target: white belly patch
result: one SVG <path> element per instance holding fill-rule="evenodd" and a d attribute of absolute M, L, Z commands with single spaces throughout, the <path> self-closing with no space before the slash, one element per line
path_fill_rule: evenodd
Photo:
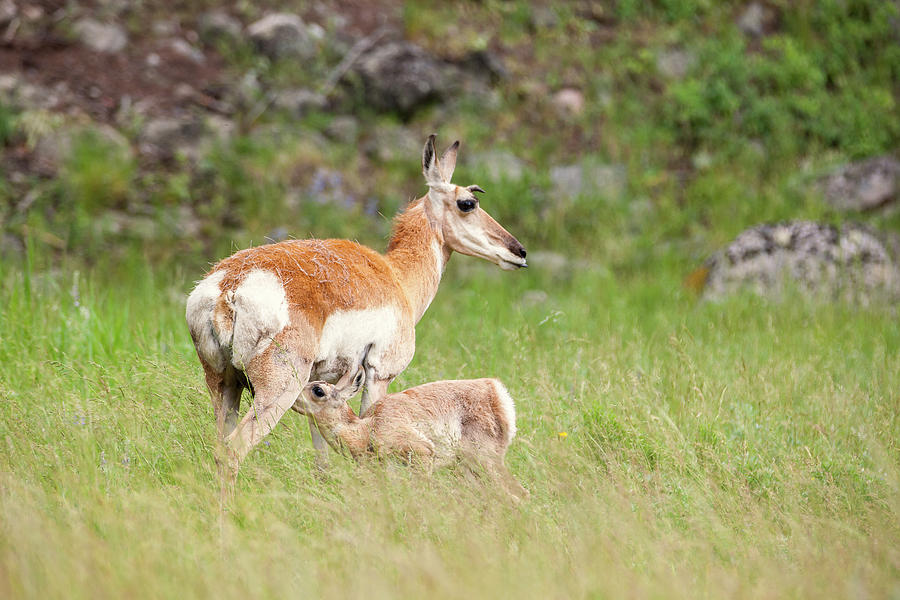
<path fill-rule="evenodd" d="M 342 370 L 357 364 L 367 346 L 372 343 L 374 352 L 369 353 L 369 361 L 375 360 L 379 349 L 390 347 L 397 338 L 401 312 L 395 307 L 389 305 L 377 308 L 334 312 L 327 318 L 322 331 L 316 358 L 317 368 L 317 377 L 328 379 L 343 376 Z"/>

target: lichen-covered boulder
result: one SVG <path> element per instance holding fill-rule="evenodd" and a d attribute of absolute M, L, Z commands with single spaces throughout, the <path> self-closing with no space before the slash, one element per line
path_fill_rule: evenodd
<path fill-rule="evenodd" d="M 807 221 L 796 221 L 783 223 L 758 225 L 743 232 L 729 245 L 709 259 L 700 273 L 704 297 L 713 299 L 722 298 L 742 289 L 750 289 L 764 296 L 778 297 L 789 287 L 826 299 L 843 299 L 865 303 L 878 298 L 896 301 L 900 296 L 900 272 L 897 261 L 897 240 L 861 225 L 848 223 L 839 227 Z"/>
<path fill-rule="evenodd" d="M 847 210 L 864 211 L 876 209 L 895 203 L 900 199 L 900 161 L 890 156 L 880 156 L 842 166 L 823 178 L 825 198 L 831 206 L 839 210 Z"/>
<path fill-rule="evenodd" d="M 363 83 L 366 102 L 378 110 L 409 114 L 422 105 L 443 96 L 446 92 L 453 76 L 446 65 L 417 45 L 407 42 L 388 42 L 377 46 L 360 57 L 354 66 L 354 70 Z"/>

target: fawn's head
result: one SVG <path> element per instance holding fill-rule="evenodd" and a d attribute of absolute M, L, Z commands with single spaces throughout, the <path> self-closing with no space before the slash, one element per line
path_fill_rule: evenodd
<path fill-rule="evenodd" d="M 522 244 L 481 208 L 475 193 L 484 191 L 477 185 L 459 186 L 450 182 L 456 164 L 459 141 L 452 144 L 438 160 L 434 145 L 435 135 L 430 135 L 423 149 L 423 172 L 429 189 L 426 199 L 426 213 L 432 225 L 442 233 L 446 246 L 459 253 L 479 257 L 494 263 L 506 270 L 511 270 L 526 267 L 526 251 Z"/>
<path fill-rule="evenodd" d="M 365 372 L 361 365 L 356 371 L 349 371 L 335 384 L 319 381 L 310 382 L 304 387 L 294 405 L 296 411 L 314 418 L 319 423 L 327 424 L 342 421 L 348 416 L 347 411 L 352 412 L 347 402 L 360 390 L 365 379 Z"/>

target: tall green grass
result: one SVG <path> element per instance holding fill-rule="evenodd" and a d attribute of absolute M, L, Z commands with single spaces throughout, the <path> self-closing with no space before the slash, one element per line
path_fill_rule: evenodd
<path fill-rule="evenodd" d="M 507 457 L 512 471 L 531 492 L 530 501 L 513 506 L 498 489 L 451 469 L 427 478 L 397 465 L 358 467 L 336 456 L 327 476 L 316 476 L 305 421 L 290 413 L 243 465 L 232 510 L 220 520 L 213 457 L 214 425 L 205 386 L 182 318 L 184 294 L 203 267 L 154 268 L 137 256 L 128 264 L 84 271 L 33 252 L 30 265 L 3 264 L 0 350 L 0 595 L 7 597 L 315 596 L 328 597 L 780 597 L 889 596 L 900 591 L 900 459 L 895 441 L 900 438 L 900 332 L 894 311 L 787 301 L 773 305 L 745 296 L 720 304 L 699 304 L 681 293 L 678 280 L 665 269 L 626 276 L 588 268 L 552 273 L 537 261 L 528 272 L 505 273 L 467 257 L 454 257 L 437 298 L 418 327 L 417 356 L 392 389 L 441 378 L 493 376 L 503 378 L 517 402 L 519 433 Z"/>

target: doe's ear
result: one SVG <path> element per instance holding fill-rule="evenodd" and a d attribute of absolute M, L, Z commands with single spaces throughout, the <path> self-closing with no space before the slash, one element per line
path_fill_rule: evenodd
<path fill-rule="evenodd" d="M 423 174 L 427 184 L 443 183 L 440 165 L 436 155 L 434 143 L 436 135 L 431 133 L 423 149 Z"/>
<path fill-rule="evenodd" d="M 440 159 L 439 168 L 443 182 L 450 183 L 457 161 L 457 154 L 460 143 L 457 139 L 445 152 Z"/>
<path fill-rule="evenodd" d="M 356 395 L 360 390 L 365 380 L 365 370 L 363 366 L 359 365 L 356 371 L 350 370 L 342 376 L 340 380 L 335 385 L 336 396 L 342 400 L 348 400 Z"/>

